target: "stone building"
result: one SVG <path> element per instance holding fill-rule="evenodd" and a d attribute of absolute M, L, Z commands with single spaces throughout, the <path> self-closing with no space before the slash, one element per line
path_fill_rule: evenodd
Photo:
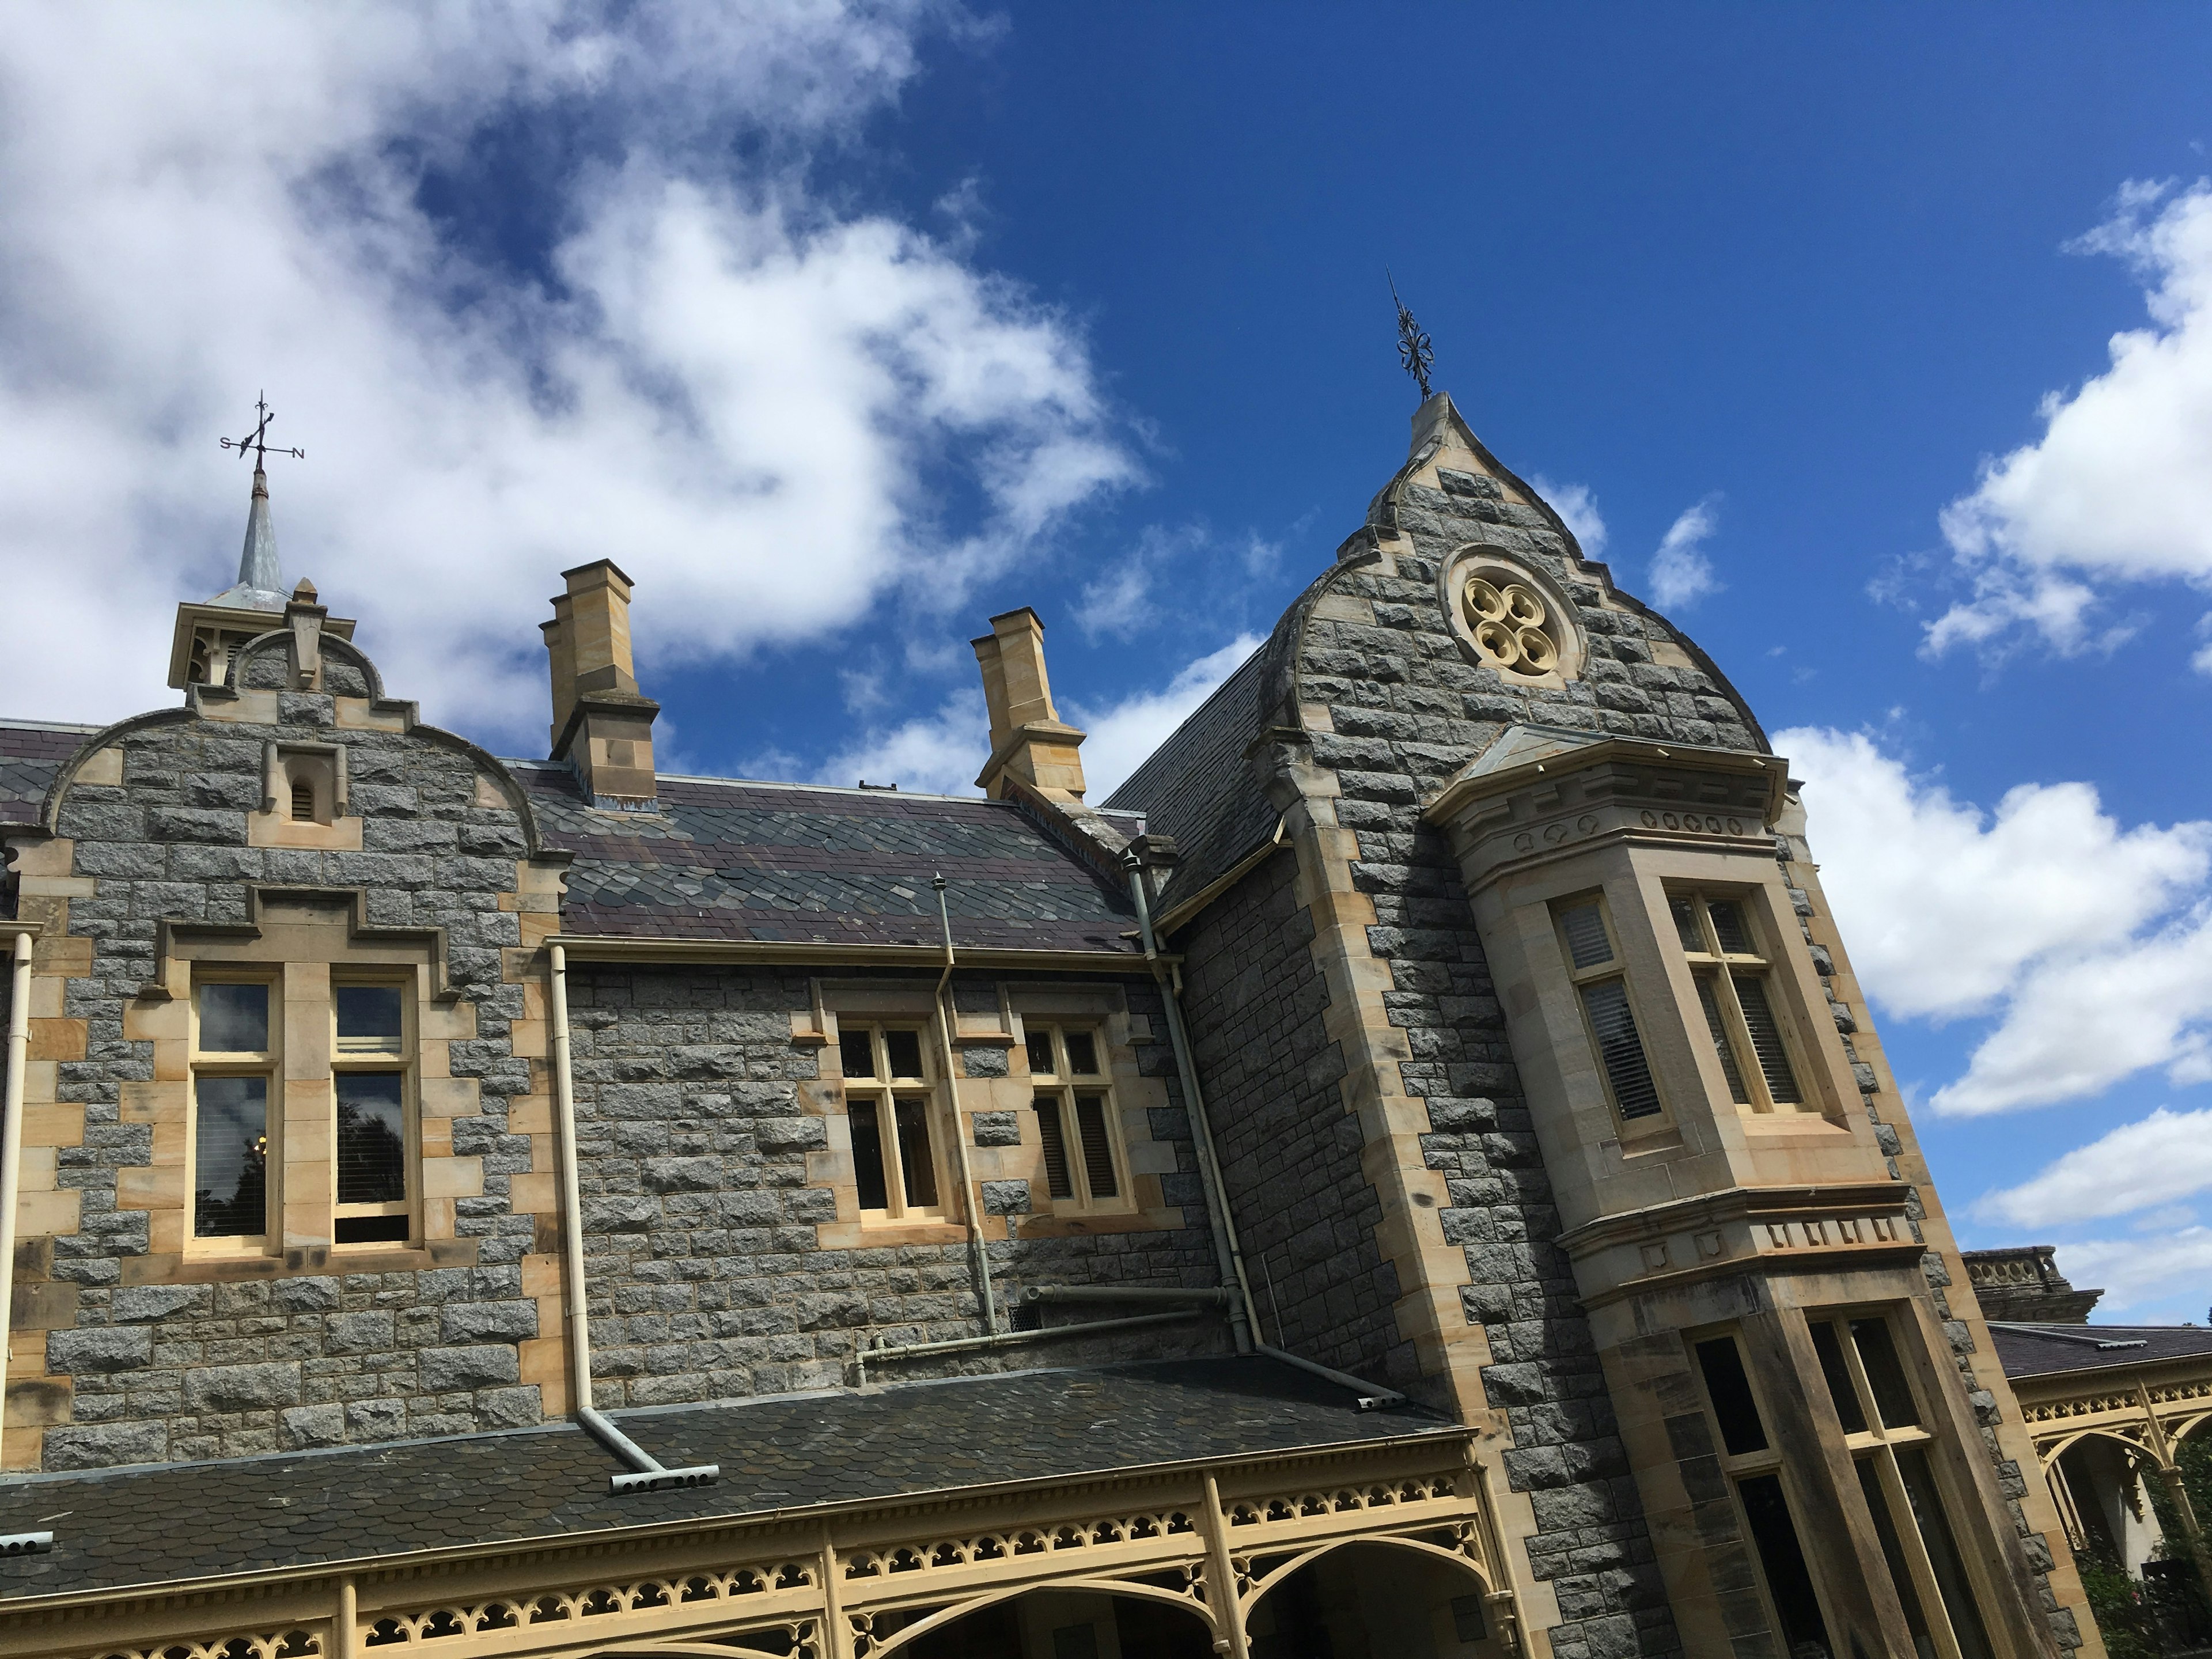
<path fill-rule="evenodd" d="M 258 474 L 240 586 L 178 613 L 170 707 L 106 727 L 0 726 L 0 803 L 14 957 L 0 1255 L 11 1268 L 0 1534 L 0 1654 L 295 1659 L 298 1655 L 1329 1656 L 2013 1656 L 2100 1651 L 2033 1449 L 1822 896 L 1788 767 L 1715 664 L 1611 578 L 1437 395 L 1416 415 L 1409 459 L 1253 658 L 1106 802 L 1087 801 L 1079 732 L 1058 719 L 1034 614 L 1001 615 L 975 644 L 992 720 L 975 799 L 665 775 L 629 638 L 629 578 L 605 561 L 569 572 L 544 629 L 553 698 L 548 759 L 509 761 L 424 723 L 307 582 L 284 592 Z"/>

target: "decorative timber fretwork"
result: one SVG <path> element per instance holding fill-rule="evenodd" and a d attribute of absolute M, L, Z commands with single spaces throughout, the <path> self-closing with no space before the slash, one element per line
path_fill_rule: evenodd
<path fill-rule="evenodd" d="M 778 1654 L 811 1659 L 891 1659 L 928 1634 L 994 1602 L 1036 1589 L 1080 1589 L 1176 1605 L 1217 1638 L 1288 1575 L 1330 1549 L 1358 1541 L 1421 1553 L 1464 1570 L 1512 1651 L 1519 1626 L 1467 1431 L 1442 1431 L 1398 1440 L 727 1521 L 684 1523 L 352 1564 L 349 1577 L 323 1569 L 195 1584 L 119 1598 L 88 1594 L 15 1602 L 0 1610 L 0 1655 L 70 1659 L 532 1659 L 667 1651 Z"/>

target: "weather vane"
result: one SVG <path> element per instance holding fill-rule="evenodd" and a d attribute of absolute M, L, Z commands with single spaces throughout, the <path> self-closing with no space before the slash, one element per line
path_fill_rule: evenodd
<path fill-rule="evenodd" d="M 306 459 L 304 448 L 272 448 L 265 444 L 265 430 L 274 417 L 274 410 L 266 404 L 264 392 L 257 398 L 258 422 L 256 428 L 246 437 L 237 440 L 224 437 L 219 441 L 225 450 L 235 449 L 242 455 L 250 451 L 254 454 L 257 471 L 263 471 L 263 459 L 269 452 Z"/>
<path fill-rule="evenodd" d="M 1430 336 L 1419 327 L 1414 317 L 1400 299 L 1392 276 L 1389 283 L 1396 308 L 1400 356 L 1403 369 L 1416 380 L 1425 404 L 1431 395 L 1429 376 L 1433 366 L 1433 351 Z"/>

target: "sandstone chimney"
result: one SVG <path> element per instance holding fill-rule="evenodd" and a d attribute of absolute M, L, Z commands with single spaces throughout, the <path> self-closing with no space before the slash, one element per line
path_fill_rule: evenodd
<path fill-rule="evenodd" d="M 635 675 L 629 617 L 631 582 L 611 561 L 602 560 L 564 572 L 567 591 L 552 600 L 555 620 L 542 625 L 549 655 L 553 712 L 550 758 L 571 765 L 586 794 L 599 805 L 620 810 L 647 810 L 657 798 L 651 729 L 659 705 L 640 694 Z"/>
<path fill-rule="evenodd" d="M 1048 799 L 1080 801 L 1086 787 L 1079 749 L 1086 734 L 1060 721 L 1051 698 L 1042 641 L 1042 624 L 1033 611 L 1025 607 L 991 618 L 993 632 L 971 642 L 981 666 L 990 722 L 991 756 L 976 783 L 994 799 L 1006 795 L 1006 778 L 1017 778 Z"/>

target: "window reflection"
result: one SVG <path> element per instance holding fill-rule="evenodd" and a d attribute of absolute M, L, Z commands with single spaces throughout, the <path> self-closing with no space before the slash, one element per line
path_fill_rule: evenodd
<path fill-rule="evenodd" d="M 194 1231 L 197 1237 L 210 1237 L 261 1235 L 267 1229 L 267 1081 L 264 1077 L 202 1076 L 196 1082 L 195 1196 Z"/>
<path fill-rule="evenodd" d="M 403 994 L 398 986 L 341 986 L 335 988 L 338 1048 L 341 1052 L 398 1053 L 403 1037 Z"/>
<path fill-rule="evenodd" d="M 198 988 L 199 1049 L 210 1053 L 265 1053 L 270 1049 L 269 986 L 257 983 L 208 983 Z"/>

